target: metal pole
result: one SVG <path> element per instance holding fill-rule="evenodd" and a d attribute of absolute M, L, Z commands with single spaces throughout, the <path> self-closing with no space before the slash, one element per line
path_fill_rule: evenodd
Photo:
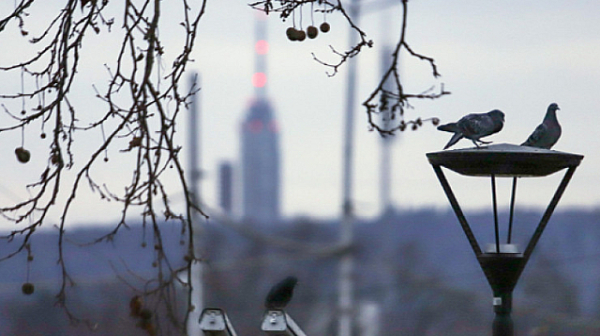
<path fill-rule="evenodd" d="M 514 206 L 516 197 L 516 193 L 517 177 L 513 177 L 513 181 L 511 198 L 510 209 L 509 222 L 507 238 L 507 244 L 511 244 L 512 234 L 512 230 L 514 214 Z"/>
<path fill-rule="evenodd" d="M 400 136 L 397 132 L 395 136 L 389 136 L 381 137 L 381 151 L 380 174 L 380 190 L 381 212 L 384 214 L 393 209 L 392 202 L 391 191 L 392 171 L 391 152 L 393 141 Z M 380 68 L 382 78 L 391 66 L 392 57 L 391 57 L 393 49 L 389 43 L 390 24 L 391 20 L 390 16 L 392 12 L 391 10 L 382 10 L 380 25 L 381 29 L 381 41 L 383 41 L 383 45 L 380 51 Z M 385 101 L 387 108 L 381 114 L 381 118 L 382 124 L 385 130 L 389 130 L 392 116 L 392 111 L 389 105 L 389 100 L 386 93 L 383 93 L 382 101 Z M 382 87 L 387 91 L 392 92 L 392 78 L 388 78 Z"/>
<path fill-rule="evenodd" d="M 199 91 L 192 98 L 189 111 L 190 114 L 188 132 L 189 155 L 188 178 L 192 202 L 198 207 L 200 198 L 199 179 L 200 181 L 200 162 L 199 139 L 201 134 L 199 124 L 199 110 L 197 101 L 199 97 Z M 204 300 L 203 277 L 203 268 L 201 263 L 197 262 L 192 264 L 190 272 L 192 273 L 191 278 L 191 285 L 192 291 L 191 295 L 192 305 L 196 308 L 189 313 L 187 330 L 190 336 L 200 335 L 199 320 L 200 314 L 203 308 Z M 200 229 L 197 218 L 197 212 L 192 209 L 191 218 L 192 224 L 196 230 L 194 231 L 195 235 L 192 237 L 196 251 L 194 251 L 197 256 L 200 245 Z M 190 80 L 190 86 L 193 90 L 197 90 L 200 85 L 200 80 L 198 74 L 192 73 Z"/>
<path fill-rule="evenodd" d="M 452 207 L 467 238 L 476 256 L 480 256 L 482 253 L 481 249 L 469 225 L 447 180 L 440 166 L 438 165 L 432 165 L 433 168 Z"/>
<path fill-rule="evenodd" d="M 498 216 L 497 209 L 497 201 L 496 190 L 495 175 L 491 174 L 492 195 L 493 201 L 493 207 L 494 223 L 495 235 L 496 253 L 500 253 L 499 234 Z"/>
<path fill-rule="evenodd" d="M 514 324 L 511 317 L 512 303 L 512 291 L 508 291 L 503 293 L 495 293 L 494 298 L 494 308 L 495 316 L 492 327 L 492 336 L 513 336 L 514 332 Z"/>
<path fill-rule="evenodd" d="M 341 227 L 341 240 L 342 244 L 351 244 L 353 240 L 353 227 L 354 223 L 352 197 L 352 165 L 355 104 L 354 100 L 356 88 L 356 61 L 353 57 L 348 60 L 348 76 L 346 98 L 346 116 L 344 132 L 343 171 L 343 211 Z M 341 258 L 339 280 L 339 316 L 338 336 L 351 336 L 353 320 L 353 314 L 352 310 L 353 302 L 352 293 L 353 289 L 352 274 L 354 261 L 351 250 L 347 250 Z M 352 19 L 358 24 L 359 14 L 359 9 L 358 0 L 351 0 L 349 11 Z M 355 45 L 358 41 L 358 36 L 350 27 L 350 45 Z"/>
<path fill-rule="evenodd" d="M 531 239 L 524 253 L 524 258 L 528 260 L 544 230 L 554 210 L 566 188 L 569 182 L 575 171 L 576 167 L 573 166 L 568 169 L 563 178 L 549 205 Z"/>

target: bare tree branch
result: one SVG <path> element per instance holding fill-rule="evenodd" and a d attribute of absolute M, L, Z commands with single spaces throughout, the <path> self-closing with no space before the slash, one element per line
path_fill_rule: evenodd
<path fill-rule="evenodd" d="M 416 52 L 409 45 L 406 38 L 408 11 L 408 0 L 400 0 L 403 9 L 401 30 L 395 49 L 391 55 L 390 65 L 375 88 L 362 104 L 366 108 L 367 118 L 370 129 L 378 131 L 382 136 L 391 135 L 398 131 L 404 131 L 409 125 L 414 131 L 422 126 L 424 122 L 432 122 L 435 126 L 439 121 L 437 117 L 424 118 L 418 117 L 411 120 L 405 120 L 404 109 L 411 107 L 408 100 L 415 99 L 436 99 L 449 94 L 441 84 L 439 91 L 435 92 L 431 89 L 417 94 L 405 93 L 399 73 L 398 68 L 400 54 L 404 51 L 410 56 L 429 63 L 434 79 L 440 77 L 435 60 L 431 57 Z M 323 61 L 313 53 L 312 54 L 314 60 L 328 68 L 327 76 L 335 76 L 339 69 L 350 59 L 358 55 L 364 47 L 372 47 L 374 42 L 367 38 L 367 34 L 356 25 L 354 19 L 348 13 L 340 0 L 333 2 L 322 0 L 263 0 L 249 4 L 252 8 L 263 11 L 268 14 L 273 12 L 280 14 L 280 19 L 285 20 L 293 15 L 294 11 L 301 11 L 303 6 L 310 5 L 312 11 L 317 12 L 336 13 L 341 15 L 349 25 L 359 36 L 358 42 L 347 51 L 341 52 L 330 46 L 331 52 L 339 57 L 338 62 L 332 63 Z M 313 9 L 314 4 L 318 5 L 318 9 Z"/>
<path fill-rule="evenodd" d="M 88 185 L 102 200 L 122 203 L 121 220 L 104 236 L 96 238 L 92 243 L 111 240 L 126 224 L 131 212 L 137 208 L 144 224 L 150 228 L 155 248 L 156 275 L 140 293 L 144 296 L 155 298 L 155 311 L 166 311 L 173 326 L 163 330 L 177 330 L 177 334 L 186 334 L 186 319 L 174 310 L 181 284 L 191 283 L 189 268 L 200 259 L 194 255 L 192 212 L 197 211 L 205 215 L 193 202 L 179 157 L 180 148 L 174 140 L 178 118 L 186 108 L 190 98 L 199 88 L 183 91 L 179 84 L 186 71 L 195 42 L 199 22 L 205 12 L 206 0 L 192 3 L 182 0 L 178 4 L 181 11 L 182 45 L 165 74 L 161 73 L 165 48 L 159 33 L 163 2 L 159 0 L 128 0 L 123 3 L 104 0 L 68 0 L 37 36 L 29 38 L 28 22 L 35 20 L 28 11 L 49 6 L 42 1 L 21 0 L 12 12 L 0 16 L 0 34 L 7 33 L 6 27 L 12 22 L 17 23 L 22 35 L 36 51 L 28 58 L 13 64 L 0 64 L 0 73 L 19 73 L 23 82 L 37 83 L 34 89 L 1 94 L 3 112 L 15 122 L 0 126 L 0 132 L 22 131 L 36 125 L 52 124 L 47 166 L 43 168 L 39 180 L 28 185 L 32 197 L 15 204 L 1 207 L 0 215 L 20 225 L 2 238 L 10 242 L 20 237 L 14 249 L 1 257 L 0 261 L 13 257 L 27 248 L 35 231 L 46 223 L 49 212 L 61 203 L 60 218 L 56 226 L 59 233 L 57 245 L 62 282 L 56 301 L 73 321 L 85 322 L 68 308 L 67 291 L 74 283 L 64 253 L 65 235 L 69 214 L 83 185 Z M 93 86 L 97 99 L 105 105 L 105 112 L 89 123 L 83 122 L 82 114 L 72 102 L 73 87 L 87 82 L 77 74 L 83 65 L 80 52 L 88 39 L 97 34 L 121 34 L 121 45 L 112 62 L 105 64 L 109 80 L 105 90 Z M 133 156 L 135 162 L 130 183 L 122 192 L 116 192 L 94 178 L 93 168 L 108 161 L 109 149 L 121 146 L 122 138 L 129 139 L 129 147 L 115 155 Z M 166 220 L 180 220 L 187 250 L 185 261 L 172 262 L 163 251 L 161 223 Z M 104 140 L 86 157 L 74 152 L 73 144 L 76 133 L 100 130 Z M 175 174 L 185 197 L 185 211 L 180 214 L 169 205 L 169 191 L 164 187 L 163 176 Z M 117 20 L 106 15 L 122 5 L 121 29 L 112 29 Z M 29 152 L 22 147 L 17 154 L 24 164 L 29 161 Z M 191 289 L 188 285 L 186 298 L 187 310 L 191 310 Z M 9 104 L 9 100 L 23 100 L 23 110 Z M 29 101 L 38 101 L 38 105 L 29 108 Z"/>
<path fill-rule="evenodd" d="M 180 159 L 180 147 L 175 138 L 179 121 L 191 98 L 200 88 L 181 89 L 180 83 L 187 70 L 195 46 L 199 22 L 205 14 L 207 0 L 194 1 L 182 0 L 167 3 L 160 0 L 67 0 L 60 4 L 39 0 L 16 0 L 12 9 L 0 13 L 0 41 L 15 27 L 30 51 L 23 59 L 0 65 L 0 75 L 21 80 L 20 89 L 0 93 L 0 113 L 5 118 L 0 125 L 0 133 L 20 133 L 22 145 L 14 150 L 18 161 L 28 164 L 31 154 L 25 145 L 25 137 L 38 127 L 42 130 L 39 138 L 49 143 L 46 163 L 39 168 L 39 178 L 26 186 L 29 196 L 22 200 L 0 207 L 0 215 L 15 224 L 14 229 L 1 237 L 13 248 L 0 257 L 1 261 L 29 251 L 33 236 L 42 225 L 53 225 L 58 231 L 57 251 L 62 280 L 56 300 L 73 322 L 83 322 L 93 329 L 94 323 L 81 318 L 69 308 L 68 289 L 75 285 L 65 253 L 66 235 L 71 212 L 85 185 L 102 201 L 120 204 L 120 218 L 114 226 L 85 244 L 94 244 L 113 240 L 121 230 L 128 228 L 131 217 L 140 219 L 152 248 L 154 277 L 129 283 L 138 292 L 132 300 L 134 306 L 142 305 L 153 313 L 144 315 L 139 325 L 151 336 L 160 333 L 185 335 L 189 313 L 192 309 L 191 266 L 203 260 L 195 254 L 193 212 L 206 216 L 191 194 Z M 400 0 L 403 6 L 402 29 L 388 69 L 378 85 L 364 102 L 370 127 L 385 136 L 410 127 L 415 130 L 427 122 L 438 123 L 438 118 L 404 119 L 404 110 L 412 99 L 436 99 L 448 94 L 443 86 L 438 90 L 433 87 L 420 93 L 405 93 L 398 70 L 398 56 L 402 53 L 429 63 L 434 80 L 440 76 L 434 59 L 415 51 L 406 40 L 408 0 Z M 269 13 L 277 13 L 284 22 L 308 4 L 313 12 L 341 16 L 358 37 L 358 42 L 344 52 L 329 46 L 339 61 L 328 63 L 313 54 L 313 58 L 328 69 L 327 74 L 332 77 L 349 60 L 374 45 L 340 0 L 263 0 L 250 3 L 251 7 Z M 98 35 L 115 42 L 116 51 L 104 65 L 106 84 L 91 83 L 80 74 L 91 64 L 86 55 L 93 37 Z M 111 182 L 96 176 L 95 172 L 106 167 L 112 159 L 129 162 L 133 165 L 126 186 L 115 190 Z M 172 259 L 164 252 L 165 240 L 161 227 L 164 221 L 175 221 L 181 224 L 181 239 L 185 255 Z M 167 5 L 179 10 L 179 40 L 163 39 L 159 28 L 175 20 L 162 13 Z M 81 88 L 89 88 L 102 108 L 101 112 L 89 113 L 75 96 Z M 102 139 L 83 154 L 74 147 L 79 134 L 102 134 Z M 173 209 L 169 197 L 173 185 L 165 180 L 174 176 L 177 182 L 176 189 L 184 194 L 184 210 Z M 336 246 L 324 248 L 293 244 L 294 248 L 308 253 L 331 254 L 350 247 Z M 270 244 L 289 245 L 289 242 L 261 237 L 251 232 L 244 232 L 247 236 Z M 58 221 L 49 224 L 51 213 L 58 213 Z M 183 301 L 186 312 L 177 311 Z M 375 114 L 384 116 L 383 121 L 375 119 Z M 159 324 L 166 319 L 170 325 Z M 323 32 L 329 26 L 321 26 Z"/>

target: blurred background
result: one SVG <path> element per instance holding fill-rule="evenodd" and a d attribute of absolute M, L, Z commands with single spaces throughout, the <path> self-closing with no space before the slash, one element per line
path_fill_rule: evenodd
<path fill-rule="evenodd" d="M 292 23 L 258 13 L 241 0 L 210 1 L 200 25 L 193 72 L 199 74 L 200 89 L 193 112 L 199 117 L 197 130 L 190 132 L 182 118 L 181 143 L 185 149 L 191 138 L 199 142 L 197 183 L 202 204 L 210 219 L 202 220 L 201 250 L 205 258 L 205 305 L 226 308 L 239 334 L 257 334 L 265 295 L 272 284 L 291 273 L 301 280 L 288 311 L 309 335 L 337 333 L 337 290 L 340 253 L 319 252 L 321 247 L 333 246 L 339 241 L 343 208 L 343 146 L 349 67 L 343 66 L 333 78 L 313 57 L 336 63 L 337 57 L 331 50 L 347 51 L 351 30 L 340 15 L 303 15 L 302 26 L 330 23 L 331 31 L 301 42 L 289 42 L 284 32 Z M 401 58 L 400 65 L 406 92 L 418 93 L 442 85 L 453 94 L 435 100 L 413 101 L 406 118 L 439 117 L 442 123 L 455 121 L 467 113 L 501 109 L 507 115 L 503 131 L 487 139 L 499 143 L 521 144 L 541 121 L 550 102 L 557 102 L 564 135 L 553 149 L 585 155 L 514 295 L 514 318 L 519 335 L 591 335 L 599 332 L 600 300 L 600 209 L 600 173 L 600 140 L 594 127 L 600 122 L 597 97 L 600 74 L 600 21 L 596 20 L 600 5 L 590 1 L 494 2 L 430 0 L 409 2 L 407 41 L 413 50 L 434 58 L 442 77 L 434 80 L 428 64 L 410 57 Z M 355 112 L 351 197 L 355 231 L 350 253 L 355 257 L 353 327 L 359 335 L 487 335 L 493 315 L 489 288 L 424 154 L 441 150 L 450 136 L 427 124 L 417 131 L 408 130 L 385 139 L 369 130 L 362 102 L 375 87 L 381 75 L 382 61 L 396 43 L 400 29 L 401 7 L 393 0 L 363 1 L 359 24 L 375 44 L 356 57 L 357 87 L 352 102 Z M 81 248 L 72 244 L 69 263 L 77 283 L 72 303 L 95 322 L 98 334 L 143 334 L 128 315 L 131 292 L 123 280 L 136 282 L 135 276 L 152 273 L 151 257 L 145 258 L 141 229 L 135 225 L 113 243 Z M 52 307 L 59 274 L 55 267 L 55 235 L 51 230 L 35 237 L 33 252 L 36 257 L 29 270 L 24 260 L 10 259 L 0 267 L 4 308 L 0 335 L 81 335 L 86 330 L 84 325 L 68 328 L 69 321 L 58 307 Z M 449 180 L 483 244 L 491 235 L 491 199 L 488 180 L 450 175 Z M 561 177 L 561 173 L 547 178 L 524 180 L 519 187 L 515 228 L 526 238 L 541 216 Z M 112 204 L 96 204 L 92 194 L 81 193 L 70 218 L 72 242 L 86 241 L 121 216 Z M 0 180 L 0 201 L 8 202 L 28 195 L 24 186 L 40 175 L 33 164 L 25 167 L 11 159 L 4 164 L 7 179 Z M 91 106 L 92 84 L 102 85 L 104 67 L 90 67 L 82 70 L 92 83 L 81 89 L 80 106 Z M 124 185 L 129 177 L 114 166 L 95 172 L 115 186 Z M 499 207 L 509 205 L 510 181 L 499 180 Z M 36 285 L 36 295 L 24 297 L 19 290 L 26 273 Z M 2 134 L 2 149 L 9 157 L 21 138 Z M 33 157 L 47 146 L 37 135 L 27 142 Z M 112 50 L 111 39 L 91 38 L 95 49 Z M 173 227 L 171 252 L 182 253 L 177 225 Z M 86 59 L 102 65 L 105 56 L 91 50 Z M 182 195 L 173 190 L 171 203 L 183 207 Z M 15 90 L 15 81 L 3 80 L 0 89 Z M 3 65 L 24 50 L 0 56 Z M 174 27 L 164 27 L 160 34 L 177 36 Z M 119 166 L 118 152 L 109 153 L 112 164 Z M 456 147 L 472 147 L 471 142 L 463 140 Z M 85 154 L 87 137 L 77 149 Z"/>

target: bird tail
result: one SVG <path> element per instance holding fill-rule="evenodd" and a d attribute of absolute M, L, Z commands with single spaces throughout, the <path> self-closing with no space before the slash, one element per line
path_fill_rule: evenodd
<path fill-rule="evenodd" d="M 462 133 L 455 133 L 449 141 L 444 148 L 444 150 L 450 147 L 455 144 L 464 137 Z"/>
<path fill-rule="evenodd" d="M 457 123 L 453 122 L 455 123 L 450 123 L 438 126 L 437 129 L 441 131 L 445 131 L 455 133 L 459 133 L 460 131 L 458 127 Z"/>

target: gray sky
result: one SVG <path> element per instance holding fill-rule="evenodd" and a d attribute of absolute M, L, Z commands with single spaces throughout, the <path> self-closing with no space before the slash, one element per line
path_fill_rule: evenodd
<path fill-rule="evenodd" d="M 409 1 L 409 23 L 407 41 L 415 51 L 435 58 L 442 78 L 433 81 L 427 63 L 405 58 L 402 69 L 407 90 L 417 93 L 442 82 L 452 95 L 433 101 L 413 101 L 414 109 L 406 111 L 408 118 L 437 116 L 444 122 L 454 121 L 471 112 L 484 112 L 497 108 L 505 112 L 506 122 L 502 132 L 489 138 L 496 143 L 522 143 L 541 120 L 548 105 L 555 101 L 561 108 L 557 116 L 563 127 L 563 136 L 554 149 L 586 155 L 558 207 L 575 206 L 596 207 L 600 202 L 600 173 L 600 139 L 594 130 L 600 121 L 598 92 L 600 85 L 600 3 L 596 1 L 465 1 Z M 347 48 L 349 26 L 337 15 L 327 16 L 332 32 L 301 43 L 288 42 L 284 31 L 291 23 L 282 23 L 275 14 L 268 17 L 270 49 L 268 59 L 268 94 L 274 104 L 281 129 L 283 212 L 286 216 L 334 217 L 341 212 L 342 133 L 346 72 L 344 67 L 334 78 L 327 77 L 325 68 L 312 60 L 311 51 L 325 60 L 336 61 L 328 46 L 341 50 Z M 251 80 L 254 63 L 254 13 L 243 0 L 216 0 L 208 3 L 206 16 L 202 21 L 192 68 L 202 75 L 202 165 L 206 175 L 202 185 L 203 199 L 210 207 L 216 207 L 217 164 L 222 160 L 238 162 L 240 124 L 253 91 Z M 373 216 L 379 213 L 379 135 L 368 131 L 365 111 L 360 105 L 376 84 L 379 74 L 379 47 L 388 42 L 393 43 L 399 34 L 400 5 L 386 9 L 387 19 L 382 13 L 370 12 L 361 17 L 361 26 L 376 44 L 359 56 L 354 187 L 356 209 L 358 216 Z M 451 135 L 427 125 L 417 132 L 408 131 L 398 135 L 393 148 L 393 178 L 391 182 L 394 203 L 398 208 L 448 207 L 448 202 L 425 156 L 429 152 L 441 150 Z M 461 204 L 469 208 L 491 207 L 489 179 L 449 176 Z M 522 180 L 516 204 L 529 207 L 546 207 L 561 175 L 547 178 Z M 25 168 L 9 163 L 6 168 L 17 175 L 1 182 L 3 199 L 24 194 L 23 181 L 32 182 L 40 171 L 31 165 Z M 74 207 L 73 219 L 94 222 L 107 219 L 104 206 L 89 206 Z M 95 39 L 96 52 L 88 57 L 99 60 L 110 51 L 109 40 Z M 510 187 L 507 179 L 499 182 L 501 206 L 508 204 Z M 12 153 L 18 140 L 2 134 L 3 151 Z M 96 67 L 87 74 L 92 82 L 103 82 L 103 67 Z M 113 170 L 98 170 L 98 174 L 120 182 L 122 177 Z M 463 139 L 456 147 L 472 147 L 471 143 Z M 181 140 L 186 138 L 186 127 L 181 127 Z M 303 25 L 311 23 L 307 10 Z M 315 24 L 321 24 L 322 16 L 315 15 Z M 163 36 L 172 32 L 166 27 L 160 32 Z M 174 194 L 173 203 L 181 202 L 181 198 Z M 12 87 L 5 81 L 0 87 Z M 8 55 L 0 58 L 5 63 Z M 81 87 L 82 92 L 91 88 Z"/>
<path fill-rule="evenodd" d="M 414 50 L 435 58 L 442 76 L 438 82 L 432 80 L 426 63 L 408 59 L 402 66 L 407 87 L 416 93 L 442 81 L 452 94 L 436 101 L 414 101 L 414 109 L 406 111 L 408 116 L 438 116 L 444 122 L 454 121 L 469 112 L 484 112 L 498 107 L 506 113 L 505 130 L 489 139 L 499 143 L 521 143 L 541 121 L 548 105 L 556 101 L 561 108 L 558 116 L 563 126 L 563 136 L 554 149 L 586 155 L 560 205 L 595 206 L 600 201 L 598 168 L 600 147 L 598 137 L 585 137 L 600 120 L 597 95 L 600 82 L 600 23 L 597 19 L 600 3 L 589 1 L 573 1 L 567 5 L 562 1 L 506 2 L 450 1 L 409 1 L 409 24 L 407 39 Z M 283 36 L 287 25 L 270 15 L 269 91 L 275 105 L 282 130 L 284 213 L 290 215 L 336 216 L 341 210 L 341 155 L 345 80 L 345 68 L 333 78 L 326 77 L 324 68 L 312 60 L 311 51 L 324 58 L 334 59 L 328 49 L 329 43 L 341 50 L 347 46 L 347 28 L 338 17 L 328 17 L 333 29 L 330 33 L 304 43 L 290 43 Z M 198 69 L 203 75 L 204 166 L 210 173 L 203 187 L 207 202 L 214 202 L 214 168 L 220 158 L 237 158 L 239 123 L 246 103 L 252 92 L 249 79 L 252 72 L 252 16 L 240 1 L 221 1 L 210 6 L 202 41 L 198 56 Z M 398 207 L 446 207 L 448 203 L 424 154 L 441 149 L 450 136 L 427 125 L 417 132 L 408 131 L 398 136 L 393 148 L 393 200 Z M 368 131 L 364 110 L 360 105 L 357 109 L 354 191 L 358 215 L 376 215 L 380 209 L 378 194 L 379 135 Z M 367 13 L 361 20 L 365 30 L 376 45 L 359 56 L 359 92 L 356 103 L 360 104 L 374 87 L 379 73 L 378 52 L 386 34 L 392 41 L 398 36 L 400 6 L 388 9 L 388 21 L 379 13 Z M 524 180 L 519 186 L 518 205 L 544 207 L 563 173 L 549 178 Z M 490 207 L 489 179 L 457 178 L 459 200 L 467 207 Z M 500 180 L 502 204 L 508 203 L 509 182 Z M 235 26 L 222 17 L 230 11 L 240 18 Z M 232 97 L 225 102 L 219 94 L 227 91 Z M 471 147 L 472 143 L 463 140 L 456 147 Z M 389 23 L 387 31 L 382 33 L 381 21 Z M 215 40 L 217 34 L 227 34 L 224 39 Z"/>

